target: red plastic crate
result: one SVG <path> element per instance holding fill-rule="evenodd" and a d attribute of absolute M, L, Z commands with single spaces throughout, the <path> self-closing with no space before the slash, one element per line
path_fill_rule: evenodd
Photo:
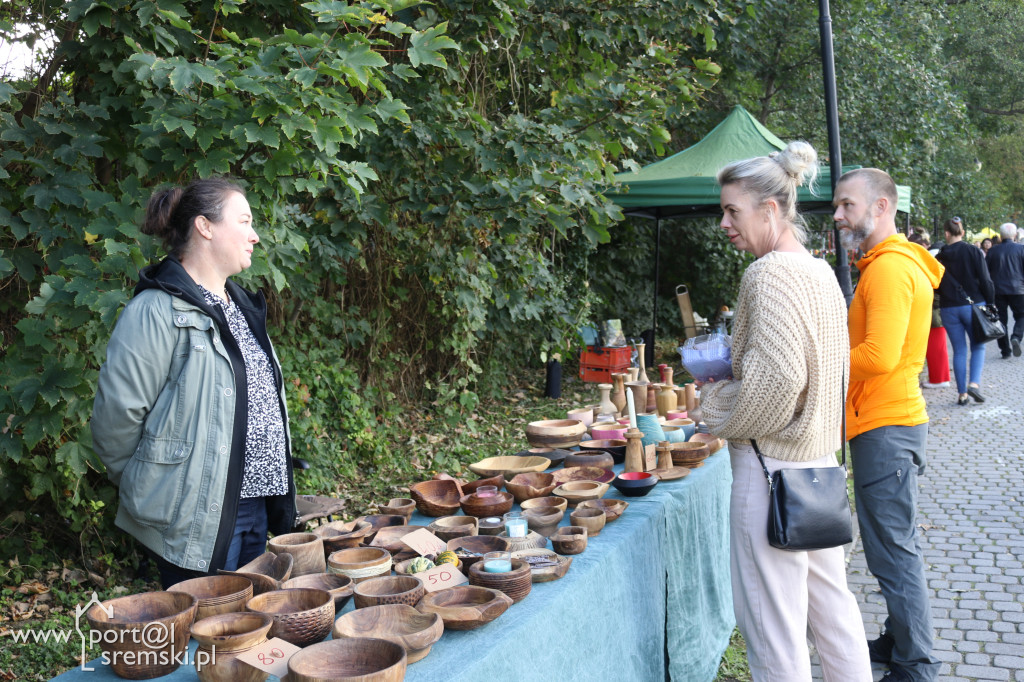
<path fill-rule="evenodd" d="M 631 347 L 607 347 L 587 346 L 587 351 L 581 351 L 580 364 L 595 368 L 613 368 L 617 371 L 629 367 L 631 360 Z"/>
<path fill-rule="evenodd" d="M 580 364 L 580 379 L 585 382 L 608 383 L 612 383 L 611 373 L 625 372 L 628 366 L 628 362 L 620 367 L 614 367 L 610 368 L 604 367 L 597 367 Z"/>

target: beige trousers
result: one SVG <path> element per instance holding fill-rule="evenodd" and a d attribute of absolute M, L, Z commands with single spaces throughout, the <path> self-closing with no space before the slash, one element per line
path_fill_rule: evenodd
<path fill-rule="evenodd" d="M 847 588 L 844 551 L 842 547 L 806 552 L 785 551 L 771 547 L 767 542 L 768 483 L 752 446 L 729 442 L 733 477 L 730 518 L 732 587 L 736 620 L 747 646 L 748 660 L 754 682 L 811 682 L 811 668 L 807 641 L 810 636 L 819 654 L 825 682 L 872 682 L 872 674 L 862 619 L 855 597 Z M 836 465 L 834 454 L 809 462 L 790 462 L 764 457 L 770 473 L 782 468 L 804 468 Z"/>

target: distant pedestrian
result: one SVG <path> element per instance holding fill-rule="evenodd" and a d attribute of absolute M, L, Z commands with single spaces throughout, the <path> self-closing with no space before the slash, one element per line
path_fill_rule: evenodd
<path fill-rule="evenodd" d="M 994 302 L 995 292 L 982 252 L 963 241 L 964 231 L 962 220 L 957 216 L 945 223 L 946 244 L 935 258 L 946 267 L 939 290 L 941 316 L 953 349 L 953 368 L 958 392 L 957 405 L 967 405 L 969 396 L 979 403 L 985 400 L 980 391 L 980 383 L 984 365 L 985 351 L 984 342 L 973 338 L 971 305 Z M 968 347 L 970 351 L 970 365 L 968 374 Z"/>
<path fill-rule="evenodd" d="M 928 381 L 922 383 L 922 388 L 945 388 L 950 386 L 950 374 L 946 332 L 942 324 L 938 306 L 938 301 L 936 296 L 932 308 L 931 329 L 929 335 L 926 356 L 926 362 L 928 370 Z M 908 237 L 908 241 L 919 244 L 933 255 L 926 232 L 915 232 Z"/>
<path fill-rule="evenodd" d="M 932 654 L 933 635 L 928 588 L 916 519 L 917 477 L 924 470 L 929 415 L 917 380 L 925 358 L 934 291 L 941 279 L 943 268 L 928 251 L 897 233 L 895 223 L 897 192 L 895 182 L 883 170 L 864 168 L 844 174 L 834 191 L 835 218 L 845 250 L 862 249 L 865 254 L 856 264 L 861 276 L 849 312 L 850 356 L 850 383 L 847 399 L 847 436 L 851 448 L 857 516 L 868 567 L 878 582 L 888 611 L 881 636 L 868 643 L 870 659 L 890 666 L 884 680 L 923 682 L 935 681 L 941 664 Z"/>
<path fill-rule="evenodd" d="M 983 253 L 987 256 L 987 255 L 993 246 L 993 241 L 989 238 L 985 238 L 980 242 L 979 246 Z"/>
<path fill-rule="evenodd" d="M 1014 242 L 1019 230 L 1014 223 L 1005 223 L 1000 226 L 1001 242 L 993 246 L 986 258 L 988 269 L 995 288 L 995 304 L 999 312 L 999 316 L 1007 331 L 1007 335 L 997 340 L 1003 358 L 1016 357 L 1021 356 L 1021 342 L 1024 335 L 1024 245 Z M 1013 313 L 1014 321 L 1012 334 L 1008 322 L 1008 307 Z"/>

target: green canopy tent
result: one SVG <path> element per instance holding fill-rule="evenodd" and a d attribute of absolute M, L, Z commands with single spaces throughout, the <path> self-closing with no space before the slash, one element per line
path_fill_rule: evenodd
<path fill-rule="evenodd" d="M 648 165 L 636 172 L 627 171 L 614 175 L 618 186 L 614 191 L 605 192 L 605 196 L 621 207 L 626 215 L 654 219 L 656 236 L 654 274 L 655 285 L 654 302 L 654 331 L 657 327 L 656 311 L 659 270 L 661 219 L 674 217 L 687 218 L 720 216 L 718 186 L 715 178 L 719 169 L 732 162 L 785 149 L 785 143 L 759 122 L 741 106 L 737 104 L 726 118 L 696 144 L 671 156 Z M 803 213 L 832 213 L 831 172 L 828 167 L 821 167 L 813 194 L 806 186 L 798 190 L 798 209 Z M 909 214 L 911 188 L 898 185 L 897 209 Z M 843 173 L 862 166 L 843 166 Z"/>

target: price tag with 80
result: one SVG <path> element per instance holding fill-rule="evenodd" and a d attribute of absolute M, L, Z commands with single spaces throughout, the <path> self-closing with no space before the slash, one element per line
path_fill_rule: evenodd
<path fill-rule="evenodd" d="M 279 638 L 273 638 L 247 651 L 236 658 L 262 671 L 281 678 L 288 674 L 288 661 L 300 648 Z"/>

